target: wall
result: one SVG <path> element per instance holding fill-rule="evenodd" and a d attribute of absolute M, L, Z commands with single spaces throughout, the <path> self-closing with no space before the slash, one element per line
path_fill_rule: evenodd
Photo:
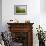
<path fill-rule="evenodd" d="M 0 0 L 0 31 L 2 31 L 2 0 Z"/>
<path fill-rule="evenodd" d="M 46 0 L 40 0 L 40 23 L 43 28 L 44 31 L 46 31 L 46 20 L 45 22 L 46 18 Z"/>
<path fill-rule="evenodd" d="M 37 28 L 40 23 L 44 30 L 46 29 L 45 26 L 46 28 L 46 21 L 45 23 L 46 15 L 44 15 L 41 11 L 43 10 L 41 8 L 45 5 L 42 6 L 43 3 L 42 2 L 43 0 L 42 1 L 38 0 L 18 0 L 20 1 L 16 0 L 2 0 L 2 21 L 3 29 L 1 30 L 6 31 L 8 30 L 8 27 L 7 22 L 12 19 L 16 19 L 20 21 L 18 22 L 25 22 L 25 20 L 30 20 L 31 23 L 34 23 L 33 28 L 33 44 L 34 46 L 38 46 L 38 40 L 36 36 L 36 26 Z M 27 15 L 14 15 L 14 5 L 27 5 Z"/>
<path fill-rule="evenodd" d="M 34 23 L 33 28 L 33 44 L 34 46 L 38 46 L 38 40 L 36 36 L 36 26 L 37 28 L 40 23 L 40 16 L 39 18 L 40 14 L 40 0 L 18 0 L 20 1 L 16 0 L 2 0 L 2 19 L 3 31 L 7 31 L 8 29 L 7 22 L 11 19 L 16 19 L 20 21 L 18 22 L 25 22 L 25 20 L 30 20 L 31 23 Z M 14 5 L 27 5 L 27 15 L 14 15 Z M 37 39 L 37 40 L 36 41 L 36 39 Z"/>
<path fill-rule="evenodd" d="M 40 6 L 41 12 L 45 14 L 46 12 L 46 0 L 40 0 Z"/>
<path fill-rule="evenodd" d="M 2 19 L 3 27 L 4 25 L 5 26 L 7 22 L 11 19 L 16 19 L 20 21 L 18 22 L 24 22 L 26 20 L 30 20 L 30 21 L 35 23 L 39 23 L 39 21 L 40 17 L 39 19 L 40 11 L 40 0 L 39 1 L 37 0 L 33 1 L 35 0 L 19 0 L 21 1 L 15 0 L 3 0 L 2 3 Z M 20 4 L 18 5 L 24 5 L 22 4 L 27 5 L 27 15 L 14 15 L 14 5 L 18 4 L 16 5 Z M 5 29 L 6 31 L 6 28 L 4 26 Z M 24 2 L 24 3 L 23 4 L 23 2 Z M 38 20 L 38 21 L 37 22 L 37 20 Z"/>

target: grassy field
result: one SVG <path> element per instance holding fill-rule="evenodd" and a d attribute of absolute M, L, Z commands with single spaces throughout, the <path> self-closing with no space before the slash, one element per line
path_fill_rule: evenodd
<path fill-rule="evenodd" d="M 16 13 L 25 13 L 26 12 L 24 8 L 22 8 L 16 7 Z"/>

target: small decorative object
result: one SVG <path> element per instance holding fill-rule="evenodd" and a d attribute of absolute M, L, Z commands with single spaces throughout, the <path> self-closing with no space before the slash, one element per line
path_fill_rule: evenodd
<path fill-rule="evenodd" d="M 16 19 L 12 20 L 10 20 L 10 23 L 18 23 L 20 22 Z"/>
<path fill-rule="evenodd" d="M 15 14 L 19 15 L 23 15 L 27 14 L 27 5 L 14 5 L 14 16 Z"/>
<path fill-rule="evenodd" d="M 9 21 L 14 21 L 12 20 L 11 20 Z"/>
<path fill-rule="evenodd" d="M 30 23 L 30 20 L 26 20 L 25 23 Z"/>
<path fill-rule="evenodd" d="M 18 23 L 20 22 L 16 19 L 13 21 L 16 21 Z"/>
<path fill-rule="evenodd" d="M 35 28 L 37 29 L 37 34 L 35 35 L 38 35 L 39 45 L 40 46 L 45 46 L 45 37 L 42 27 L 41 28 L 39 24 L 39 28 Z"/>
<path fill-rule="evenodd" d="M 13 23 L 13 20 L 12 19 L 8 22 Z"/>

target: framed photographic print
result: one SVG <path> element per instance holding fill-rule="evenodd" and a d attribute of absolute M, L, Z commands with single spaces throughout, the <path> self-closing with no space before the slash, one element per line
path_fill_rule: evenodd
<path fill-rule="evenodd" d="M 27 5 L 14 5 L 14 16 L 15 14 L 18 15 L 26 15 L 27 13 Z"/>

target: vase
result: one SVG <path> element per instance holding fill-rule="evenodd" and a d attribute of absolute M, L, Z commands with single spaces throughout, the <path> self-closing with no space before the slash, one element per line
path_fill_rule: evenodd
<path fill-rule="evenodd" d="M 45 46 L 45 41 L 41 40 L 39 40 L 39 46 Z"/>

